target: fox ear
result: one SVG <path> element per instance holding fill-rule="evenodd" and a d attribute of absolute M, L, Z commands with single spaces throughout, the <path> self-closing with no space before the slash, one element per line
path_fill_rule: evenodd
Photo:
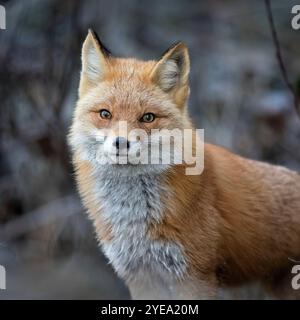
<path fill-rule="evenodd" d="M 151 78 L 163 91 L 167 92 L 171 92 L 175 89 L 180 89 L 180 88 L 188 86 L 188 78 L 190 67 L 189 57 L 188 50 L 187 46 L 182 42 L 178 42 L 173 45 L 168 49 L 165 52 L 155 66 L 151 73 Z"/>
<path fill-rule="evenodd" d="M 108 67 L 109 61 L 111 54 L 109 50 L 104 46 L 95 32 L 89 29 L 88 34 L 83 44 L 81 57 L 82 61 L 82 67 L 79 91 L 80 96 L 89 88 L 94 86 L 103 79 Z"/>

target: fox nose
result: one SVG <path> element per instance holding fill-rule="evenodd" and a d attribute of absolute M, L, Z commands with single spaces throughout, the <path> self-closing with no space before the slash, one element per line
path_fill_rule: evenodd
<path fill-rule="evenodd" d="M 114 146 L 119 150 L 128 148 L 127 149 L 131 148 L 130 147 L 130 143 L 126 138 L 122 137 L 117 137 L 113 143 L 113 147 Z"/>

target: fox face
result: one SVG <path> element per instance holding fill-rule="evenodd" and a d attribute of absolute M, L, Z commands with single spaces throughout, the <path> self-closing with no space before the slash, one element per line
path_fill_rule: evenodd
<path fill-rule="evenodd" d="M 70 143 L 76 153 L 83 159 L 99 164 L 107 163 L 112 164 L 127 164 L 128 158 L 130 164 L 149 163 L 149 146 L 151 145 L 158 153 L 163 142 L 160 138 L 162 129 L 171 130 L 175 129 L 182 130 L 191 126 L 186 113 L 186 105 L 189 93 L 188 77 L 189 71 L 189 59 L 187 47 L 182 43 L 178 43 L 169 48 L 158 61 L 142 61 L 134 59 L 115 58 L 105 47 L 94 32 L 90 31 L 83 45 L 82 52 L 82 67 L 79 90 L 79 97 L 69 138 Z"/>

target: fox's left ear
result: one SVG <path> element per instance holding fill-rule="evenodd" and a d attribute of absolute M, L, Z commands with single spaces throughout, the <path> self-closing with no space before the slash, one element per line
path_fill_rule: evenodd
<path fill-rule="evenodd" d="M 83 44 L 82 51 L 82 68 L 80 82 L 79 91 L 79 95 L 82 96 L 86 91 L 99 83 L 104 77 L 109 67 L 109 62 L 111 55 L 110 51 L 104 46 L 97 35 L 93 30 L 89 29 L 88 34 Z"/>
<path fill-rule="evenodd" d="M 150 76 L 153 81 L 165 92 L 170 93 L 174 98 L 178 104 L 185 104 L 187 98 L 189 94 L 189 87 L 188 82 L 190 67 L 189 55 L 187 46 L 184 43 L 180 42 L 173 45 L 164 53 L 160 59 L 156 64 L 153 69 Z"/>

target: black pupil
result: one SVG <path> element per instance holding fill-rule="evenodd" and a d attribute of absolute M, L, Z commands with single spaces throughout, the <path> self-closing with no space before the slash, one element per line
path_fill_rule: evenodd
<path fill-rule="evenodd" d="M 146 114 L 145 117 L 146 122 L 147 121 L 151 121 L 153 117 L 152 114 Z"/>
<path fill-rule="evenodd" d="M 102 117 L 107 118 L 109 117 L 109 112 L 104 110 L 102 112 Z"/>

